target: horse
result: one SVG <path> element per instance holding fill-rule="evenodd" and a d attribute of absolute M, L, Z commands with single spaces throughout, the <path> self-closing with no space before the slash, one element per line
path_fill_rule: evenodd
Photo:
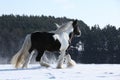
<path fill-rule="evenodd" d="M 70 44 L 70 42 L 72 35 L 77 35 L 78 37 L 81 33 L 79 27 L 77 23 L 77 20 L 72 20 L 74 21 L 70 21 L 62 25 L 57 25 L 58 27 L 58 29 L 54 31 L 48 32 L 36 32 L 29 34 L 28 33 L 21 48 L 12 58 L 11 62 L 14 66 L 16 68 L 27 68 L 28 64 L 29 64 L 32 57 L 36 50 L 38 53 L 36 57 L 36 61 L 40 62 L 40 65 L 43 66 L 49 67 L 49 64 L 46 63 L 41 59 L 43 55 L 45 52 L 46 51 L 55 52 L 55 51 L 60 53 L 58 60 L 57 67 L 58 68 L 63 68 L 64 57 L 65 58 L 66 56 L 67 62 L 67 66 L 73 66 L 75 62 L 71 58 L 70 54 L 67 54 L 66 52 Z"/>

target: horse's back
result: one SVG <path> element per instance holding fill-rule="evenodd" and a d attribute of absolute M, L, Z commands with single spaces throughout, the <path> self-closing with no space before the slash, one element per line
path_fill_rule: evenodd
<path fill-rule="evenodd" d="M 59 41 L 60 40 L 55 40 L 53 36 L 54 35 L 56 35 L 54 33 L 42 32 L 34 32 L 36 33 L 32 33 L 31 36 L 31 40 L 32 46 L 33 48 L 39 50 L 37 51 L 42 51 L 46 50 L 51 51 L 59 51 L 61 45 Z"/>

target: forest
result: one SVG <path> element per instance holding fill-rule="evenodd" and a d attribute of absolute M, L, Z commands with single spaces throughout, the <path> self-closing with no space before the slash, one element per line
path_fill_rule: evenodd
<path fill-rule="evenodd" d="M 95 25 L 90 27 L 87 23 L 83 23 L 85 22 L 81 20 L 78 20 L 78 24 L 80 28 L 81 32 L 81 36 L 79 37 L 74 37 L 74 38 L 71 44 L 72 47 L 70 48 L 69 52 L 72 57 L 76 62 L 81 63 L 88 64 L 92 63 L 99 64 L 119 64 L 120 62 L 120 28 L 116 29 L 116 26 L 110 25 L 111 24 L 106 24 L 104 28 L 101 29 L 99 25 L 95 24 Z M 65 17 L 61 17 L 47 16 L 42 15 L 40 16 L 35 16 L 31 15 L 31 16 L 24 15 L 20 16 L 21 15 L 16 15 L 10 14 L 12 15 L 1 15 L 0 18 L 0 63 L 3 64 L 10 63 L 10 60 L 15 53 L 20 49 L 22 45 L 26 35 L 36 31 L 51 31 L 56 29 L 56 27 L 55 23 L 62 24 L 71 20 L 74 20 Z M 78 49 L 81 45 L 82 47 L 82 49 Z"/>

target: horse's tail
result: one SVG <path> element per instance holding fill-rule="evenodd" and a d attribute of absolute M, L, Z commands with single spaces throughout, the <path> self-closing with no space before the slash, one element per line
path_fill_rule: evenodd
<path fill-rule="evenodd" d="M 11 61 L 11 65 L 12 64 L 16 67 L 14 68 L 18 68 L 22 67 L 23 63 L 24 63 L 26 58 L 29 53 L 29 50 L 31 46 L 31 35 L 29 35 L 31 34 L 27 35 L 21 49 L 14 55 Z"/>

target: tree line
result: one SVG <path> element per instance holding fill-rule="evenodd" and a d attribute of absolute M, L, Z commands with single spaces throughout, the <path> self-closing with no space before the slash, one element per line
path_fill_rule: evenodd
<path fill-rule="evenodd" d="M 72 58 L 78 62 L 83 63 L 120 63 L 120 28 L 118 29 L 116 29 L 116 27 L 109 24 L 110 25 L 106 25 L 102 30 L 99 25 L 95 25 L 90 28 L 88 25 L 81 20 L 79 20 L 78 23 L 79 26 L 81 31 L 81 36 L 79 37 L 75 37 L 73 40 L 71 45 L 74 47 L 69 50 L 69 51 L 72 56 Z M 18 15 L 14 15 L 10 14 L 12 15 L 4 15 L 0 16 L 0 61 L 1 59 L 0 63 L 9 63 L 9 62 L 11 58 L 21 47 L 21 45 L 22 45 L 26 35 L 35 31 L 51 31 L 56 29 L 56 25 L 53 23 L 56 23 L 61 24 L 69 21 L 74 19 L 71 19 L 64 17 L 55 18 L 54 16 L 43 16 L 45 15 L 37 16 L 33 16 L 21 15 L 23 16 Z M 77 46 L 79 46 L 82 45 L 83 50 L 78 50 Z M 81 42 L 83 44 L 77 44 Z M 4 60 L 5 58 L 6 62 Z"/>

